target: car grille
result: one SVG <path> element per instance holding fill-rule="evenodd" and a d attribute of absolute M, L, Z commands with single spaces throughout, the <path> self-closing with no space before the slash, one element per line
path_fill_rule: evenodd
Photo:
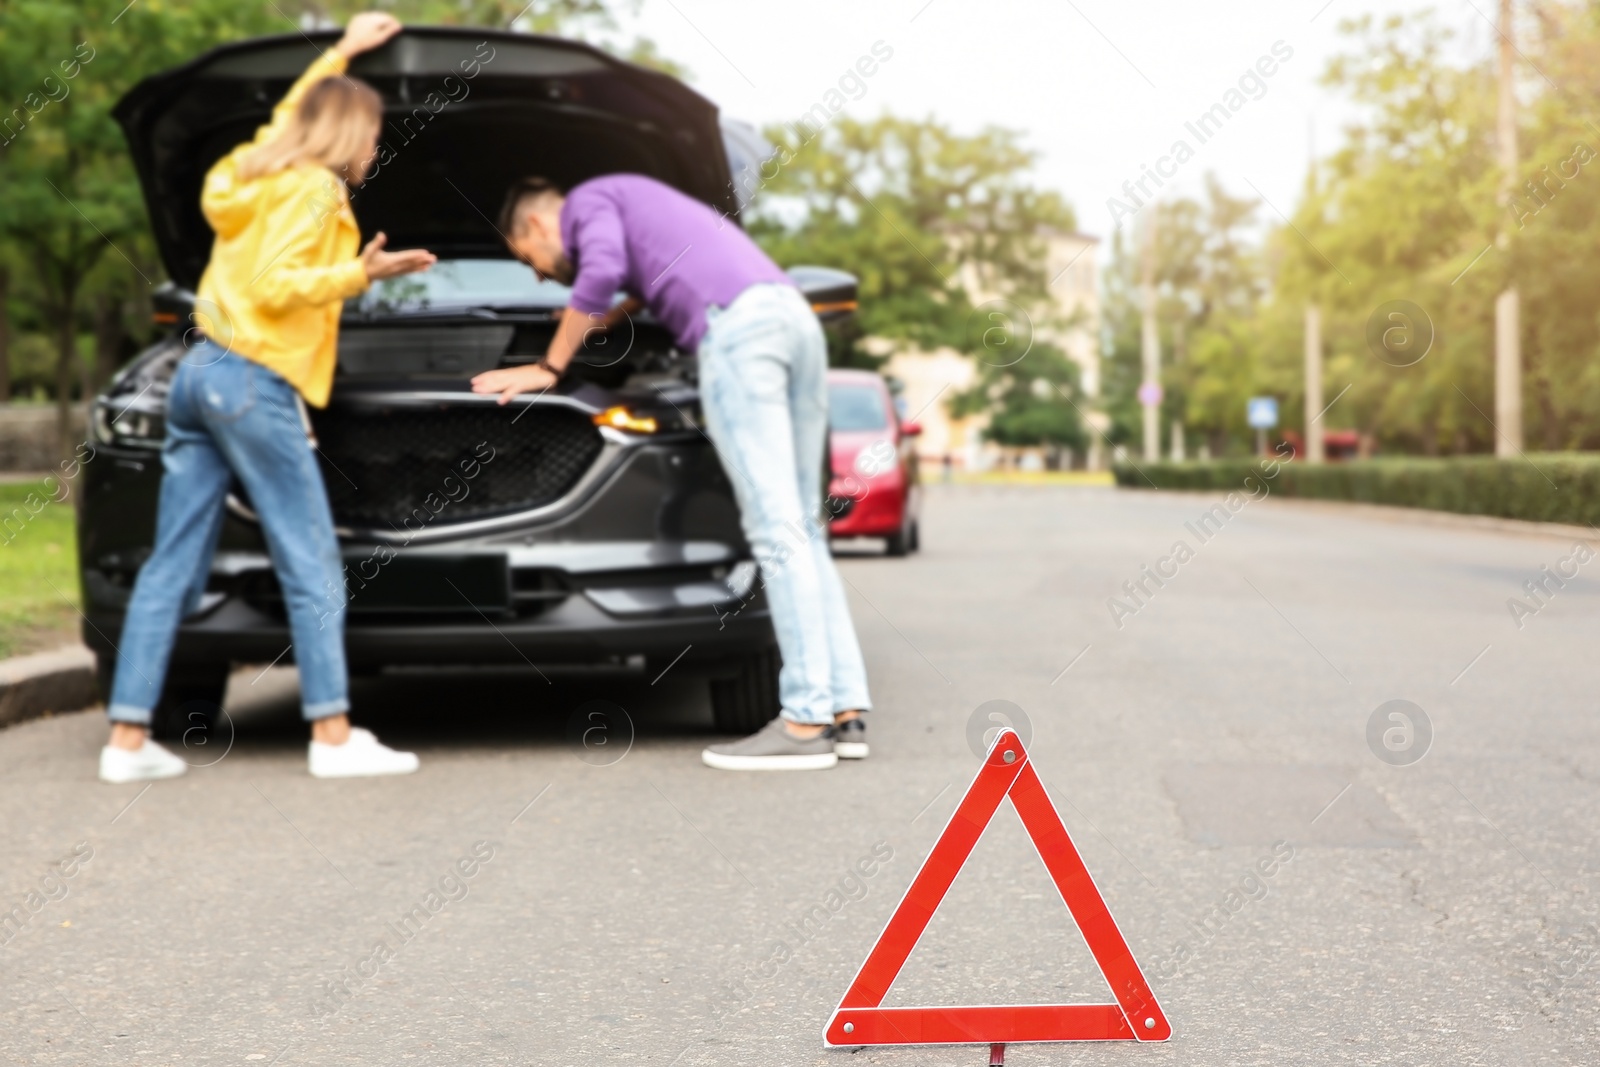
<path fill-rule="evenodd" d="M 477 405 L 442 405 L 435 408 L 339 406 L 314 414 L 323 475 L 336 524 L 354 528 L 406 528 L 457 523 L 533 509 L 554 502 L 567 493 L 593 464 L 604 446 L 599 431 L 587 416 L 567 408 L 542 405 L 524 408 Z"/>
<path fill-rule="evenodd" d="M 395 582 L 388 568 L 370 570 L 359 560 L 347 556 L 346 606 L 349 615 L 358 620 L 402 618 L 412 622 L 469 617 L 477 610 L 469 599 L 449 610 L 395 604 L 393 598 L 380 602 L 366 590 L 370 582 Z M 519 568 L 511 572 L 511 611 L 519 618 L 529 618 L 549 612 L 561 606 L 571 593 L 565 576 L 553 570 Z M 253 608 L 279 621 L 288 618 L 276 572 L 270 569 L 250 570 L 225 584 L 221 591 L 235 593 Z"/>

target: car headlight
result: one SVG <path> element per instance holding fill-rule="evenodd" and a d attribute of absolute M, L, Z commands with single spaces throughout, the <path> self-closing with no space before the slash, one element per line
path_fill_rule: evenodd
<path fill-rule="evenodd" d="M 894 444 L 886 439 L 880 439 L 858 452 L 854 462 L 854 468 L 857 473 L 866 478 L 875 477 L 893 468 L 898 460 Z"/>
<path fill-rule="evenodd" d="M 625 406 L 613 406 L 593 416 L 592 421 L 598 426 L 642 434 L 655 434 L 660 427 L 658 419 L 652 416 L 640 414 Z"/>
<path fill-rule="evenodd" d="M 591 417 L 595 425 L 637 435 L 648 435 L 678 433 L 686 431 L 700 431 L 700 419 L 698 405 L 692 402 L 678 403 L 664 397 L 666 404 L 632 405 L 613 405 Z"/>
<path fill-rule="evenodd" d="M 92 423 L 94 437 L 99 443 L 146 449 L 160 449 L 165 435 L 164 417 L 159 414 L 126 407 L 119 410 L 110 402 L 102 401 L 95 405 Z"/>

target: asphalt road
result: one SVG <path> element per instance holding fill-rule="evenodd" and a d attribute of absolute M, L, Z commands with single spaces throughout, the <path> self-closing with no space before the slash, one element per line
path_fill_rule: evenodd
<path fill-rule="evenodd" d="M 1596 702 L 1600 559 L 1517 620 L 1506 602 L 1571 548 L 1562 539 L 1276 501 L 1249 504 L 1205 542 L 1187 527 L 1215 497 L 1089 489 L 932 486 L 917 558 L 842 560 L 876 695 L 872 759 L 825 773 L 755 776 L 711 772 L 697 761 L 710 722 L 702 688 L 680 678 L 542 681 L 533 675 L 410 675 L 360 685 L 356 717 L 424 756 L 411 779 L 322 783 L 307 777 L 291 674 L 237 675 L 230 696 L 234 743 L 192 748 L 193 773 L 146 789 L 94 781 L 104 720 L 88 711 L 0 731 L 0 911 L 22 905 L 27 922 L 0 949 L 0 1058 L 21 1064 L 830 1064 L 983 1064 L 985 1048 L 824 1050 L 822 1026 L 977 768 L 968 722 L 986 701 L 1013 701 L 1031 720 L 1030 754 L 1175 1028 L 1167 1045 L 1011 1046 L 1008 1063 L 1359 1064 L 1582 1064 L 1600 1057 L 1600 934 L 1595 897 L 1600 757 Z M 888 1005 L 1104 1001 L 1107 992 L 1011 809 L 1003 807 L 891 992 Z M 1184 540 L 1193 551 L 1169 578 L 1116 626 L 1106 599 Z M 614 712 L 605 744 L 574 742 L 597 698 L 625 708 L 635 738 Z M 1393 699 L 1413 701 L 1403 719 L 1368 720 Z"/>

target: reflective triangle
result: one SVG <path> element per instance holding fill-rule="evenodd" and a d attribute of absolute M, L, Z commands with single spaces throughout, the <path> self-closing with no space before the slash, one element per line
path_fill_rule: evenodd
<path fill-rule="evenodd" d="M 828 1023 L 823 1040 L 830 1046 L 954 1043 L 998 1043 L 1093 1040 L 1165 1041 L 1172 1030 L 1043 786 L 1017 734 L 1007 728 L 995 738 L 978 773 Z M 1002 801 L 1009 797 L 1116 999 L 1111 1004 L 882 1008 L 881 1003 Z"/>

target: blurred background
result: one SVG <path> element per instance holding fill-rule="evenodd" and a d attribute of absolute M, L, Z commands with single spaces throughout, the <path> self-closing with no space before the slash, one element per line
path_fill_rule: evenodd
<path fill-rule="evenodd" d="M 331 25 L 370 5 L 412 22 L 490 25 L 573 36 L 682 77 L 734 118 L 752 122 L 788 161 L 758 186 L 745 224 L 780 263 L 833 263 L 860 275 L 860 316 L 834 343 L 836 364 L 881 370 L 921 429 L 922 461 L 956 479 L 1003 473 L 1108 481 L 1120 461 L 1128 484 L 1171 484 L 1195 464 L 1268 452 L 1311 462 L 1590 450 L 1600 438 L 1596 232 L 1600 182 L 1590 178 L 1600 134 L 1590 115 L 1600 84 L 1600 6 L 1578 0 L 1447 2 L 1430 7 L 1377 0 L 1049 5 L 1002 0 L 977 8 L 950 0 L 761 7 L 718 0 L 407 0 L 362 4 L 253 0 L 0 0 L 0 471 L 47 472 L 83 437 L 81 403 L 155 335 L 149 294 L 163 279 L 132 167 L 109 108 L 136 81 L 232 39 Z M 71 571 L 70 519 L 47 560 L 5 560 L 7 590 Z M 19 595 L 0 611 L 0 653 L 26 601 Z M 44 590 L 51 620 L 71 624 L 59 597 Z"/>

